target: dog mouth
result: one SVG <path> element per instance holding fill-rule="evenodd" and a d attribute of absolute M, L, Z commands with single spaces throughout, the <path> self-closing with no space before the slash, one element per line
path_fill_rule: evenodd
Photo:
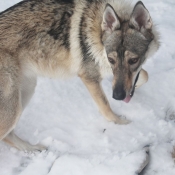
<path fill-rule="evenodd" d="M 131 91 L 129 95 L 127 96 L 126 97 L 123 101 L 126 103 L 129 103 L 134 94 L 136 86 L 136 84 L 139 78 L 140 72 L 138 73 L 133 86 Z"/>

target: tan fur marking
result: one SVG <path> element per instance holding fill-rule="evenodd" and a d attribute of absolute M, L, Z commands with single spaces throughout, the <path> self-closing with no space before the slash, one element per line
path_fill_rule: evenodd
<path fill-rule="evenodd" d="M 128 60 L 130 58 L 137 58 L 139 56 L 129 51 L 125 51 L 125 60 Z"/>

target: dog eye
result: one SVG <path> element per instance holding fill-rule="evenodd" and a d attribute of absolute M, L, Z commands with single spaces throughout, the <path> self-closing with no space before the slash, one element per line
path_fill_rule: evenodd
<path fill-rule="evenodd" d="M 108 57 L 108 59 L 111 64 L 115 64 L 115 60 L 110 57 Z"/>
<path fill-rule="evenodd" d="M 131 59 L 127 62 L 131 65 L 132 65 L 138 62 L 138 58 L 132 58 L 134 59 Z"/>

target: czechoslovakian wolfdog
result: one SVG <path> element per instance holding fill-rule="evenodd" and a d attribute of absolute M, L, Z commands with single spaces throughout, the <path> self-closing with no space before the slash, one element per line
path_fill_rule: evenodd
<path fill-rule="evenodd" d="M 139 86 L 147 81 L 147 73 L 142 69 L 142 65 L 148 57 L 157 51 L 159 45 L 158 36 L 149 13 L 141 1 L 134 6 L 129 2 L 121 0 L 25 0 L 0 13 L 0 140 L 4 140 L 19 149 L 24 150 L 33 150 L 41 149 L 40 145 L 33 146 L 23 141 L 14 134 L 13 130 L 23 110 L 26 106 L 33 94 L 36 84 L 37 76 L 60 77 L 67 77 L 77 75 L 79 76 L 89 91 L 97 105 L 101 113 L 107 120 L 112 121 L 118 124 L 126 124 L 130 122 L 120 118 L 112 111 L 100 84 L 101 80 L 108 74 L 113 74 L 113 98 L 117 100 L 122 100 L 129 102 L 134 93 L 135 86 Z"/>

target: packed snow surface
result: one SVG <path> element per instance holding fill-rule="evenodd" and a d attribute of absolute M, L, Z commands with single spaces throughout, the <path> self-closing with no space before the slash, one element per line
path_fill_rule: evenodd
<path fill-rule="evenodd" d="M 2 142 L 0 144 L 0 175 L 134 175 L 145 158 L 145 153 L 142 148 L 146 145 L 150 145 L 150 151 L 151 159 L 145 175 L 175 175 L 175 163 L 171 156 L 172 149 L 175 144 L 175 0 L 143 0 L 144 4 L 148 8 L 153 19 L 156 24 L 161 36 L 161 46 L 157 53 L 147 61 L 144 67 L 149 72 L 149 79 L 148 83 L 136 90 L 134 97 L 129 104 L 119 101 L 112 100 L 111 78 L 103 80 L 103 86 L 112 108 L 117 114 L 122 115 L 133 122 L 126 126 L 120 126 L 105 120 L 99 113 L 96 106 L 87 90 L 79 78 L 74 78 L 66 81 L 43 78 L 38 78 L 38 82 L 35 94 L 30 103 L 24 111 L 15 131 L 18 136 L 33 144 L 40 142 L 48 146 L 48 150 L 42 153 L 28 154 L 17 150 L 8 146 Z M 18 0 L 0 0 L 0 12 L 20 1 Z"/>

